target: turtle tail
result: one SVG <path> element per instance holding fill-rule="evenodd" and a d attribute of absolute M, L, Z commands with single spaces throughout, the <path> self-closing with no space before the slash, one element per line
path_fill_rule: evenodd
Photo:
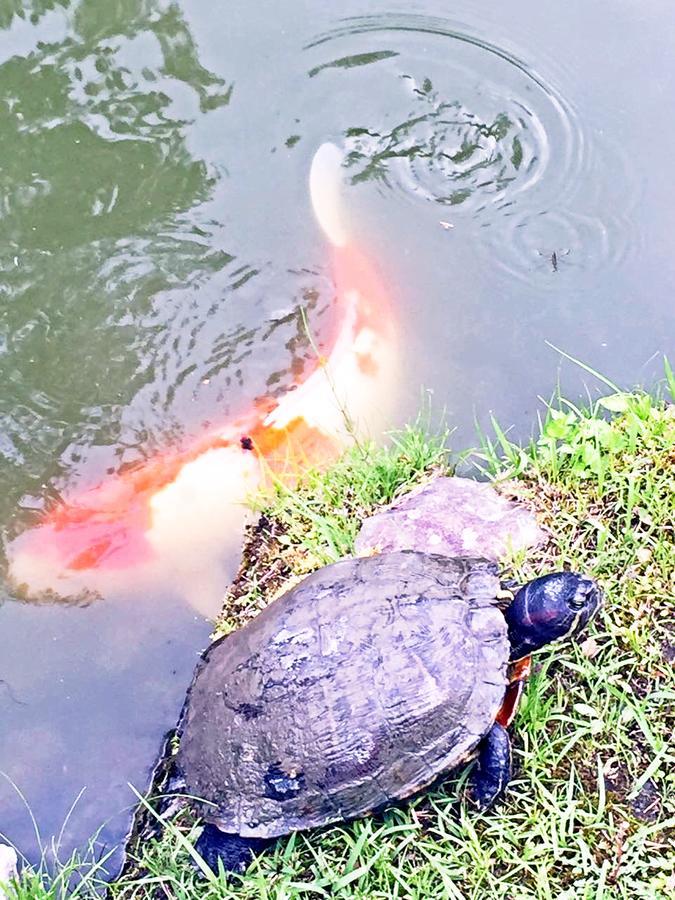
<path fill-rule="evenodd" d="M 273 841 L 269 839 L 249 838 L 223 832 L 213 824 L 206 824 L 194 848 L 211 869 L 217 874 L 221 865 L 226 872 L 243 873 L 251 862 L 255 855 L 265 850 Z"/>

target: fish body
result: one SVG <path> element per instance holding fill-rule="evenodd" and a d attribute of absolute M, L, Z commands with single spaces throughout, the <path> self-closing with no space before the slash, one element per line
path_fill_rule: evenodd
<path fill-rule="evenodd" d="M 325 144 L 317 150 L 310 172 L 310 193 L 315 214 L 331 245 L 338 323 L 330 350 L 325 358 L 317 356 L 313 371 L 279 398 L 264 398 L 250 410 L 179 452 L 168 452 L 123 470 L 95 487 L 74 494 L 48 511 L 39 524 L 18 537 L 10 546 L 10 575 L 28 594 L 77 595 L 83 586 L 101 585 L 101 575 L 158 567 L 192 593 L 211 557 L 217 558 L 231 534 L 239 547 L 246 499 L 269 477 L 292 478 L 305 467 L 325 464 L 336 457 L 354 438 L 373 429 L 372 411 L 381 413 L 391 395 L 395 345 L 389 298 L 374 267 L 349 240 L 342 205 L 342 152 L 332 144 Z"/>

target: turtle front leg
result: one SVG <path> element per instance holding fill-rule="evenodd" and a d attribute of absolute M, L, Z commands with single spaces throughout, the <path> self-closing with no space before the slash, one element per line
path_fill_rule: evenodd
<path fill-rule="evenodd" d="M 226 871 L 240 874 L 244 872 L 254 857 L 274 842 L 270 839 L 248 838 L 233 834 L 224 833 L 213 824 L 206 824 L 194 847 L 212 870 L 217 874 L 219 870 L 219 859 Z"/>
<path fill-rule="evenodd" d="M 471 796 L 481 810 L 486 810 L 501 796 L 511 777 L 511 741 L 507 729 L 497 721 L 480 744 L 477 761 L 471 776 Z"/>
<path fill-rule="evenodd" d="M 481 809 L 488 809 L 503 792 L 511 777 L 511 743 L 507 728 L 514 720 L 526 681 L 531 669 L 531 657 L 527 656 L 512 664 L 510 668 L 510 678 L 501 708 L 497 714 L 494 726 L 479 745 L 478 760 L 471 779 L 472 787 L 471 792 L 474 800 Z"/>

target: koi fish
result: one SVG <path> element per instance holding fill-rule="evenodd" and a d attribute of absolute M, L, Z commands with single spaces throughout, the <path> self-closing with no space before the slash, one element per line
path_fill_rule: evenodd
<path fill-rule="evenodd" d="M 259 400 L 250 411 L 179 452 L 159 456 L 117 474 L 96 487 L 70 497 L 46 513 L 42 521 L 10 544 L 10 577 L 30 595 L 46 592 L 72 597 L 102 582 L 102 574 L 133 570 L 135 580 L 141 568 L 158 568 L 183 584 L 187 593 L 222 594 L 222 578 L 216 573 L 210 588 L 203 584 L 211 560 L 219 557 L 232 534 L 240 546 L 246 498 L 272 475 L 281 479 L 309 465 L 324 465 L 338 455 L 354 437 L 383 426 L 382 415 L 394 393 L 392 379 L 395 350 L 395 335 L 388 298 L 375 269 L 350 241 L 342 205 L 342 152 L 330 143 L 318 148 L 311 165 L 309 185 L 313 211 L 331 246 L 339 321 L 328 357 L 318 358 L 313 372 L 279 398 Z"/>

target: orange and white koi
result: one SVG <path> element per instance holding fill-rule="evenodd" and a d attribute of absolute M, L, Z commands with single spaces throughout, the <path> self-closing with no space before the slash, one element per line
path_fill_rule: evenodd
<path fill-rule="evenodd" d="M 182 452 L 163 455 L 123 472 L 51 509 L 37 526 L 24 533 L 10 545 L 10 573 L 13 581 L 24 585 L 29 596 L 47 591 L 64 597 L 103 585 L 105 573 L 133 571 L 135 578 L 143 567 L 161 571 L 188 594 L 221 595 L 222 574 L 205 575 L 228 541 L 239 548 L 246 499 L 271 472 L 278 478 L 307 465 L 322 465 L 334 458 L 356 434 L 371 433 L 386 424 L 383 418 L 394 393 L 395 334 L 388 297 L 373 266 L 350 242 L 342 208 L 342 152 L 331 143 L 320 146 L 311 165 L 309 184 L 313 210 L 332 247 L 339 325 L 327 359 L 318 359 L 313 373 L 278 399 L 264 399 L 247 413 Z M 212 601 L 199 603 L 209 610 Z"/>

